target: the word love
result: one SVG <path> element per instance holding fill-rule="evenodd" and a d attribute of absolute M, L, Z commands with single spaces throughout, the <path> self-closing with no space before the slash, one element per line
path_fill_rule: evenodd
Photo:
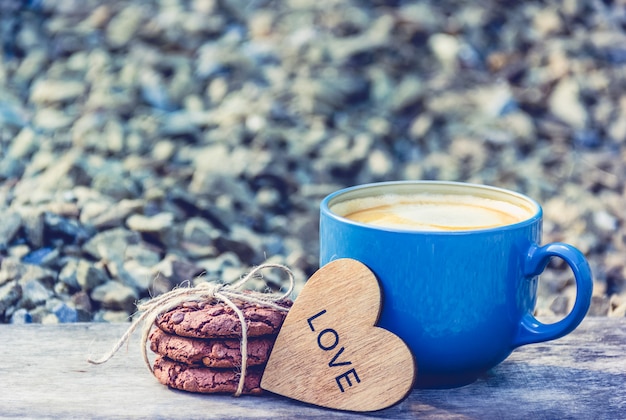
<path fill-rule="evenodd" d="M 278 335 L 263 376 L 261 386 L 269 391 L 305 402 L 331 408 L 355 411 L 373 411 L 388 407 L 403 399 L 412 388 L 415 375 L 415 364 L 409 349 L 402 340 L 388 331 L 375 326 L 380 311 L 381 295 L 377 280 L 371 271 L 360 262 L 349 259 L 339 259 L 328 264 L 316 272 L 307 282 L 290 310 Z"/>
<path fill-rule="evenodd" d="M 344 346 L 339 347 L 339 335 L 335 329 L 331 328 L 325 328 L 318 333 L 317 342 L 319 349 L 329 352 L 334 352 L 334 354 L 328 363 L 328 367 L 331 368 L 352 365 L 351 360 L 340 360 L 341 357 L 345 350 Z M 340 391 L 343 392 L 345 391 L 343 380 L 346 385 L 351 387 L 353 384 L 350 377 L 351 375 L 357 383 L 361 383 L 355 368 L 352 368 L 335 377 L 335 380 Z M 316 328 L 313 324 L 314 320 L 324 315 L 327 311 L 324 309 L 306 320 L 312 332 L 316 332 Z"/>

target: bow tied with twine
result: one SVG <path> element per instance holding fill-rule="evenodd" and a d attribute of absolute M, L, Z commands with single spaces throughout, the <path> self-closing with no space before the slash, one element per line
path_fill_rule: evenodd
<path fill-rule="evenodd" d="M 249 274 L 232 284 L 225 284 L 203 281 L 192 287 L 179 287 L 138 305 L 138 310 L 141 314 L 131 325 L 109 352 L 99 359 L 87 359 L 90 364 L 101 364 L 109 361 L 129 339 L 135 330 L 143 323 L 141 346 L 143 359 L 149 370 L 153 373 L 153 369 L 148 358 L 146 343 L 153 325 L 158 316 L 186 302 L 208 302 L 216 300 L 223 302 L 231 308 L 237 315 L 241 325 L 241 372 L 237 390 L 233 395 L 240 396 L 244 389 L 247 368 L 248 350 L 247 324 L 243 312 L 233 301 L 235 300 L 252 303 L 287 313 L 289 309 L 278 304 L 278 302 L 286 298 L 292 293 L 294 285 L 294 276 L 290 269 L 283 265 L 267 263 L 254 268 Z M 242 289 L 244 285 L 262 270 L 270 268 L 279 268 L 289 275 L 289 288 L 284 294 L 262 293 Z"/>

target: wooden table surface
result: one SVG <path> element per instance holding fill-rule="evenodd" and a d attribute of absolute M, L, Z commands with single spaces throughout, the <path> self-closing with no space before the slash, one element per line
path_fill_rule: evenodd
<path fill-rule="evenodd" d="M 108 364 L 93 366 L 85 362 L 89 355 L 98 356 L 107 351 L 125 330 L 129 324 L 84 323 L 55 325 L 0 325 L 0 418 L 122 418 L 126 419 L 261 418 L 283 419 L 292 418 L 349 418 L 524 419 L 626 419 L 626 318 L 592 318 L 585 320 L 575 332 L 559 340 L 526 346 L 517 350 L 504 362 L 473 384 L 460 388 L 444 390 L 415 390 L 402 402 L 386 410 L 363 414 L 349 413 L 318 408 L 274 395 L 233 397 L 228 395 L 200 395 L 171 390 L 157 382 L 143 364 L 139 349 L 139 333 L 135 333 L 128 348 L 121 350 Z"/>

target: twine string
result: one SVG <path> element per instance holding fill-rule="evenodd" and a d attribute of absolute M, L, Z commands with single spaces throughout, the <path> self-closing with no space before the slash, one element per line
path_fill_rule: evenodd
<path fill-rule="evenodd" d="M 240 344 L 242 368 L 237 390 L 233 396 L 240 396 L 244 389 L 248 356 L 248 328 L 243 312 L 232 300 L 236 300 L 272 308 L 279 311 L 286 312 L 290 310 L 276 303 L 286 298 L 292 293 L 294 286 L 294 276 L 290 269 L 283 265 L 270 263 L 266 263 L 256 267 L 244 277 L 232 284 L 225 284 L 203 281 L 192 287 L 179 287 L 138 305 L 138 310 L 141 314 L 114 345 L 110 351 L 98 359 L 88 358 L 88 362 L 96 365 L 105 363 L 113 357 L 143 323 L 141 343 L 141 351 L 144 362 L 150 371 L 154 373 L 153 369 L 148 358 L 147 343 L 150 332 L 158 316 L 186 302 L 206 302 L 216 300 L 223 302 L 227 305 L 236 313 L 241 325 L 241 339 Z M 283 294 L 264 293 L 252 291 L 242 291 L 243 287 L 262 270 L 276 268 L 286 272 L 290 280 L 288 290 Z"/>

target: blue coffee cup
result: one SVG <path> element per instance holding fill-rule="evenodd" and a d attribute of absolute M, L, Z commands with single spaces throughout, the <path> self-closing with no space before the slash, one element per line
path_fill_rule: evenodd
<path fill-rule="evenodd" d="M 322 266 L 338 258 L 352 258 L 364 263 L 378 278 L 383 294 L 383 303 L 378 325 L 398 335 L 411 349 L 418 366 L 416 387 L 454 387 L 468 384 L 507 358 L 514 349 L 523 345 L 557 339 L 573 331 L 582 321 L 590 306 L 592 291 L 592 279 L 590 269 L 582 253 L 569 244 L 553 243 L 541 246 L 542 210 L 537 202 L 521 194 L 495 187 L 452 182 L 422 181 L 400 181 L 361 185 L 341 190 L 327 196 L 321 203 L 320 236 L 320 262 Z M 344 213 L 346 205 L 374 197 L 388 196 L 409 197 L 417 194 L 444 196 L 452 202 L 470 197 L 503 202 L 527 212 L 520 220 L 495 226 L 439 231 L 394 226 L 386 227 L 348 219 Z M 539 275 L 553 256 L 563 259 L 573 271 L 577 288 L 576 298 L 571 312 L 561 320 L 552 324 L 545 324 L 533 317 Z"/>

